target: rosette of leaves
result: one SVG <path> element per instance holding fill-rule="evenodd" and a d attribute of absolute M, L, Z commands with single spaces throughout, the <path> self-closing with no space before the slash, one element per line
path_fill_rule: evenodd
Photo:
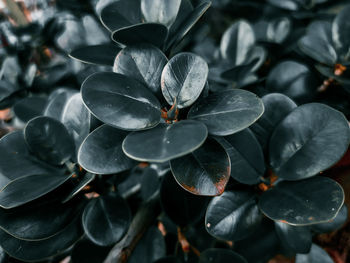
<path fill-rule="evenodd" d="M 219 56 L 215 62 L 214 61 L 210 67 L 209 80 L 225 85 L 229 85 L 234 88 L 240 88 L 257 81 L 258 79 L 256 72 L 266 60 L 266 50 L 261 46 L 257 45 L 256 38 L 252 25 L 248 22 L 244 20 L 239 20 L 231 25 L 224 33 L 221 39 L 219 50 Z"/>
<path fill-rule="evenodd" d="M 324 86 L 327 87 L 336 81 L 346 86 L 350 84 L 349 78 L 350 74 L 348 69 L 350 61 L 349 49 L 350 47 L 350 39 L 348 35 L 349 25 L 347 22 L 347 16 L 350 11 L 350 6 L 346 5 L 335 17 L 332 21 L 314 21 L 308 26 L 306 34 L 299 41 L 299 46 L 302 52 L 319 63 L 316 65 L 316 69 L 323 75 L 329 78 L 324 82 Z"/>
<path fill-rule="evenodd" d="M 239 185 L 227 190 L 220 196 L 214 197 L 209 204 L 206 212 L 205 221 L 207 231 L 216 238 L 226 240 L 244 242 L 249 240 L 258 229 L 263 228 L 262 221 L 264 215 L 273 220 L 275 227 L 270 231 L 275 231 L 280 244 L 284 250 L 293 253 L 309 253 L 312 243 L 312 235 L 316 233 L 331 231 L 340 227 L 346 220 L 347 209 L 343 206 L 344 200 L 344 193 L 342 187 L 335 181 L 327 177 L 321 176 L 320 173 L 339 161 L 347 150 L 350 140 L 350 132 L 348 123 L 343 114 L 323 104 L 311 103 L 298 106 L 287 96 L 276 93 L 266 95 L 262 98 L 265 108 L 263 116 L 249 128 L 237 133 L 223 137 L 219 140 L 229 154 L 231 161 L 231 177 L 240 183 L 248 186 Z M 248 255 L 265 252 L 264 246 L 254 246 L 255 252 L 247 252 Z"/>
<path fill-rule="evenodd" d="M 168 60 L 161 50 L 149 44 L 142 44 L 134 46 L 129 46 L 120 51 L 116 57 L 114 65 L 114 72 L 107 72 L 92 74 L 82 85 L 81 92 L 84 103 L 92 114 L 105 124 L 88 135 L 79 149 L 78 162 L 86 170 L 99 174 L 111 174 L 123 168 L 132 159 L 143 162 L 159 163 L 170 162 L 172 173 L 179 184 L 188 191 L 200 195 L 217 195 L 223 192 L 228 181 L 230 170 L 230 161 L 227 153 L 214 136 L 226 136 L 244 129 L 256 121 L 262 114 L 264 109 L 261 101 L 256 95 L 244 90 L 230 90 L 207 95 L 205 88 L 207 84 L 208 67 L 205 61 L 197 55 L 190 53 L 180 53 Z"/>
<path fill-rule="evenodd" d="M 162 50 L 168 52 L 183 38 L 210 6 L 211 1 L 203 1 L 197 6 L 193 7 L 191 1 L 187 0 L 158 1 L 144 0 L 122 0 L 118 1 L 101 1 L 97 6 L 97 11 L 103 24 L 111 34 L 112 39 L 116 42 L 115 45 L 104 45 L 86 46 L 73 51 L 70 56 L 84 62 L 104 65 L 113 66 L 114 57 L 120 49 L 119 46 L 124 46 L 146 43 L 156 46 Z"/>
<path fill-rule="evenodd" d="M 91 130 L 95 128 L 96 123 L 83 103 L 79 92 L 71 90 L 64 89 L 55 91 L 49 98 L 48 103 L 43 111 L 44 116 L 40 116 L 32 119 L 28 122 L 23 130 L 13 132 L 5 136 L 0 140 L 1 156 L 1 179 L 2 183 L 0 195 L 0 246 L 12 257 L 27 262 L 47 260 L 64 253 L 85 235 L 90 241 L 99 246 L 109 246 L 117 242 L 125 235 L 131 220 L 131 215 L 129 207 L 125 200 L 117 193 L 112 191 L 112 185 L 101 178 L 97 178 L 95 174 L 84 171 L 77 164 L 76 150 Z M 88 201 L 82 190 L 88 185 L 101 195 Z M 125 163 L 124 169 L 129 169 L 135 163 L 130 161 L 128 167 Z"/>

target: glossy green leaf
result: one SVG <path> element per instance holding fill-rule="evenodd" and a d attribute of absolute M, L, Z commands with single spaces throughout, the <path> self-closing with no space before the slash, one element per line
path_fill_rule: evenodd
<path fill-rule="evenodd" d="M 241 240 L 253 233 L 257 230 L 263 217 L 257 205 L 257 198 L 253 193 L 244 191 L 226 191 L 220 196 L 214 197 L 208 206 L 205 218 L 205 223 L 207 231 L 213 236 L 219 239 L 236 241 Z"/>
<path fill-rule="evenodd" d="M 329 233 L 339 229 L 347 222 L 348 216 L 348 210 L 346 205 L 344 204 L 338 213 L 335 218 L 327 222 L 318 224 L 315 224 L 311 226 L 313 231 L 317 232 L 318 233 Z"/>
<path fill-rule="evenodd" d="M 76 199 L 62 205 L 59 200 L 49 201 L 43 203 L 28 205 L 18 208 L 8 210 L 0 209 L 0 228 L 7 233 L 16 238 L 31 241 L 37 241 L 49 238 L 61 231 L 79 214 L 81 214 L 84 203 L 81 199 Z"/>
<path fill-rule="evenodd" d="M 6 135 L 0 139 L 0 189 L 2 189 L 14 180 L 28 176 L 35 175 L 39 175 L 56 174 L 63 173 L 62 169 L 57 168 L 51 166 L 35 157 L 28 149 L 22 131 L 16 131 Z"/>
<path fill-rule="evenodd" d="M 255 43 L 255 37 L 253 29 L 247 21 L 243 20 L 239 20 L 230 26 L 225 32 L 221 40 L 220 47 L 221 56 L 225 59 L 232 61 L 234 65 L 241 65 L 246 59 L 248 53 Z"/>
<path fill-rule="evenodd" d="M 186 11 L 181 15 L 181 19 L 179 19 L 179 23 L 182 19 L 182 21 L 179 25 L 173 28 L 175 29 L 173 34 L 169 34 L 169 38 L 167 41 L 166 50 L 168 50 L 182 40 L 183 38 L 191 29 L 202 16 L 210 6 L 211 5 L 211 1 L 205 0 L 201 1 L 190 13 L 190 9 L 193 7 L 188 3 L 184 4 L 184 9 L 186 9 Z M 179 15 L 181 12 L 181 6 L 180 8 Z M 177 21 L 176 19 L 175 24 Z M 184 2 L 184 0 L 181 1 Z"/>
<path fill-rule="evenodd" d="M 208 202 L 208 198 L 206 197 L 195 195 L 192 194 L 180 187 L 174 178 L 171 172 L 165 174 L 162 181 L 160 189 L 160 198 L 162 207 L 166 215 L 177 225 L 184 227 L 192 224 L 196 224 L 203 216 Z"/>
<path fill-rule="evenodd" d="M 61 231 L 55 235 L 47 239 L 36 241 L 28 241 L 17 239 L 8 234 L 4 231 L 0 229 L 0 244 L 3 249 L 12 257 L 26 262 L 36 262 L 44 260 L 56 255 L 60 254 L 64 252 L 82 237 L 83 233 L 80 222 L 80 216 L 78 216 L 65 228 Z"/>
<path fill-rule="evenodd" d="M 169 105 L 173 105 L 175 100 L 178 108 L 188 107 L 196 101 L 200 95 L 206 83 L 208 75 L 208 64 L 200 57 L 191 53 L 180 53 L 170 59 L 170 60 L 163 70 L 161 78 L 161 82 L 162 92 Z"/>
<path fill-rule="evenodd" d="M 113 66 L 115 57 L 121 49 L 118 45 L 112 44 L 100 44 L 102 45 L 98 45 L 82 47 L 72 51 L 69 56 L 72 58 L 84 63 L 101 65 L 108 66 Z"/>
<path fill-rule="evenodd" d="M 119 196 L 114 194 L 99 197 L 91 200 L 85 208 L 82 219 L 83 227 L 88 238 L 96 244 L 102 246 L 112 245 L 118 242 L 125 234 L 129 226 L 131 219 L 131 212 L 125 200 Z"/>
<path fill-rule="evenodd" d="M 266 83 L 266 87 L 269 92 L 275 92 L 282 93 L 291 98 L 297 101 L 302 101 L 306 98 L 313 97 L 319 84 L 318 80 L 313 72 L 305 65 L 296 61 L 288 60 L 289 61 L 284 61 L 276 65 L 270 72 L 267 77 Z"/>
<path fill-rule="evenodd" d="M 75 152 L 75 147 L 73 139 L 68 132 L 66 128 L 63 124 L 52 118 L 44 116 L 40 117 L 37 117 L 28 122 L 24 130 L 24 137 L 27 144 L 30 150 L 37 156 L 41 159 L 51 164 L 56 165 L 61 165 L 73 157 Z"/>
<path fill-rule="evenodd" d="M 4 187 L 2 189 L 0 193 L 0 207 L 7 209 L 14 208 L 29 202 L 38 198 L 50 192 L 58 187 L 68 180 L 71 177 L 66 175 L 60 174 L 34 174 L 22 177 L 21 177 L 10 182 Z"/>
<path fill-rule="evenodd" d="M 214 262 L 219 263 L 225 263 L 229 262 L 240 263 L 247 263 L 246 259 L 245 259 L 240 255 L 233 251 L 228 249 L 218 248 L 212 248 L 204 251 L 200 254 L 199 261 L 198 263 L 210 263 Z"/>
<path fill-rule="evenodd" d="M 14 113 L 18 119 L 19 118 L 22 122 L 26 123 L 31 119 L 35 117 L 43 115 L 44 108 L 45 108 L 47 103 L 47 99 L 45 97 L 33 96 L 32 97 L 28 97 L 21 100 L 16 103 L 13 108 Z"/>
<path fill-rule="evenodd" d="M 152 263 L 157 260 L 165 256 L 166 252 L 166 247 L 165 243 L 164 238 L 160 232 L 157 228 L 153 226 L 154 227 L 150 227 L 140 240 L 136 246 L 127 263 L 141 263 L 139 262 L 148 263 Z"/>
<path fill-rule="evenodd" d="M 74 139 L 75 143 L 76 150 L 78 150 L 82 142 L 86 137 L 89 133 L 91 125 L 91 120 L 90 113 L 84 104 L 80 93 L 77 93 L 70 98 L 67 102 L 62 113 L 61 122 L 64 124 L 72 138 Z"/>
<path fill-rule="evenodd" d="M 260 199 L 259 206 L 263 213 L 270 218 L 276 221 L 281 221 L 293 225 L 307 225 L 325 222 L 334 219 L 344 202 L 344 194 L 343 190 L 339 184 L 331 179 L 326 177 L 315 176 L 314 177 L 298 181 L 283 181 L 273 188 L 263 193 Z"/>
<path fill-rule="evenodd" d="M 262 97 L 262 101 L 264 105 L 264 109 L 265 109 L 263 114 L 250 128 L 254 133 L 259 141 L 263 149 L 267 150 L 268 143 L 273 131 L 280 121 L 282 121 L 291 111 L 297 107 L 294 101 L 293 101 L 288 97 L 282 94 L 278 93 L 272 93 L 266 95 Z"/>
<path fill-rule="evenodd" d="M 201 147 L 187 155 L 170 161 L 171 170 L 177 182 L 186 190 L 194 194 L 208 196 L 213 196 L 222 194 L 230 177 L 230 159 L 224 148 L 214 139 L 208 138 Z"/>
<path fill-rule="evenodd" d="M 141 23 L 126 27 L 113 31 L 112 38 L 115 42 L 128 46 L 129 45 L 133 45 L 141 43 L 146 43 L 151 44 L 162 49 L 166 39 L 168 35 L 168 30 L 166 26 L 162 24 L 154 23 Z"/>
<path fill-rule="evenodd" d="M 102 72 L 100 73 L 96 73 L 87 78 L 82 85 L 81 92 L 83 100 L 88 109 L 100 120 L 114 127 L 126 130 L 138 130 L 151 128 L 159 123 L 160 119 L 160 105 L 156 97 L 145 87 L 142 84 L 135 80 L 120 74 L 111 72 Z"/>
<path fill-rule="evenodd" d="M 244 90 L 235 89 L 233 90 L 227 90 L 220 92 L 214 93 L 194 104 L 188 114 L 188 118 L 200 121 L 206 124 L 209 133 L 213 135 L 224 136 L 238 132 L 246 128 L 255 122 L 263 114 L 264 108 L 262 101 L 254 94 Z"/>
<path fill-rule="evenodd" d="M 348 34 L 348 33 L 350 29 L 350 24 L 348 16 L 350 11 L 350 6 L 348 5 L 347 5 L 338 13 L 334 20 L 332 24 L 332 38 L 335 46 L 337 50 L 341 55 L 343 59 L 348 60 L 349 58 L 350 38 Z"/>
<path fill-rule="evenodd" d="M 315 21 L 310 24 L 307 29 L 307 34 L 300 39 L 298 43 L 301 50 L 306 54 L 317 61 L 329 65 L 334 65 L 336 62 L 338 57 L 333 45 L 332 36 L 332 24 L 327 21 Z"/>
<path fill-rule="evenodd" d="M 103 125 L 91 132 L 89 135 L 84 141 L 81 146 L 78 153 L 78 163 L 86 170 L 98 174 L 115 174 L 129 169 L 136 165 L 136 162 L 128 158 L 124 153 L 122 149 L 122 143 L 127 134 L 127 132 L 117 129 L 107 125 Z"/>
<path fill-rule="evenodd" d="M 307 254 L 297 254 L 295 259 L 295 263 L 334 263 L 334 262 L 327 252 L 316 244 L 312 244 L 311 251 Z"/>
<path fill-rule="evenodd" d="M 181 2 L 181 0 L 141 0 L 141 8 L 143 16 L 147 22 L 151 22 L 163 24 L 169 27 L 175 20 L 179 10 Z"/>
<path fill-rule="evenodd" d="M 112 3 L 106 6 L 102 9 L 100 17 L 102 22 L 104 26 L 112 32 L 121 28 L 127 27 L 141 22 L 142 20 L 141 8 L 140 4 L 140 0 L 119 0 Z"/>
<path fill-rule="evenodd" d="M 307 253 L 310 251 L 312 243 L 312 237 L 310 229 L 308 226 L 294 226 L 281 222 L 276 221 L 275 224 L 275 229 L 278 236 L 282 243 L 284 244 L 295 253 Z"/>
<path fill-rule="evenodd" d="M 309 103 L 296 108 L 286 117 L 278 125 L 271 136 L 269 150 L 270 164 L 278 176 L 284 179 L 291 180 L 297 180 L 313 176 L 329 167 L 338 161 L 346 151 L 348 147 L 350 139 L 350 132 L 349 125 L 343 114 L 323 104 L 315 103 Z"/>
<path fill-rule="evenodd" d="M 139 81 L 149 88 L 152 92 L 156 94 L 160 93 L 161 75 L 162 71 L 168 60 L 161 50 L 152 45 L 148 44 L 137 44 L 139 45 L 128 46 L 118 53 L 117 57 L 115 58 L 113 70 L 114 72 L 122 74 L 135 79 Z"/>
<path fill-rule="evenodd" d="M 152 162 L 164 162 L 179 157 L 183 156 L 199 148 L 204 142 L 207 137 L 207 130 L 204 124 L 196 121 L 188 120 L 184 120 L 173 124 L 160 124 L 154 129 L 138 132 L 130 133 L 125 139 L 122 146 L 125 154 L 131 158 L 139 161 Z"/>
<path fill-rule="evenodd" d="M 217 138 L 229 155 L 231 163 L 231 177 L 241 183 L 246 184 L 256 184 L 259 182 L 259 178 L 264 175 L 265 169 L 265 162 L 263 153 L 260 145 L 254 134 L 248 128 L 240 132 L 224 137 L 219 137 Z"/>

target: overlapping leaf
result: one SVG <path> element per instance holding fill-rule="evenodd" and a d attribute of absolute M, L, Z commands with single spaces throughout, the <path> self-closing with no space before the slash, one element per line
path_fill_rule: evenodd
<path fill-rule="evenodd" d="M 147 88 L 137 81 L 135 80 L 120 74 L 111 72 L 102 72 L 100 73 L 96 73 L 87 78 L 83 84 L 81 90 L 83 100 L 88 109 L 100 120 L 114 127 L 126 130 L 139 130 L 151 128 L 159 123 L 160 119 L 160 106 L 157 99 Z"/>
<path fill-rule="evenodd" d="M 136 163 L 125 155 L 122 149 L 122 143 L 127 134 L 127 132 L 117 129 L 107 125 L 102 125 L 91 133 L 84 141 L 81 146 L 78 153 L 78 163 L 86 170 L 98 174 L 114 174 L 132 168 Z"/>
<path fill-rule="evenodd" d="M 125 200 L 119 196 L 110 194 L 112 195 L 102 196 L 91 200 L 85 208 L 82 219 L 83 227 L 88 238 L 96 244 L 102 246 L 112 245 L 118 242 L 126 232 L 129 226 L 131 219 L 131 213 Z"/>
<path fill-rule="evenodd" d="M 349 125 L 343 114 L 325 105 L 316 103 L 310 103 L 298 107 L 294 110 L 277 126 L 272 135 L 270 141 L 269 153 L 270 157 L 270 164 L 279 177 L 289 180 L 297 180 L 313 176 L 329 167 L 338 161 L 346 151 L 348 147 L 350 139 L 350 132 Z"/>
<path fill-rule="evenodd" d="M 283 181 L 273 188 L 263 193 L 260 199 L 259 206 L 263 213 L 270 218 L 276 221 L 281 221 L 293 225 L 307 225 L 325 222 L 333 219 L 342 207 L 344 200 L 344 192 L 340 185 L 336 182 L 326 177 L 315 176 L 304 180 L 288 182 L 289 181 Z"/>
<path fill-rule="evenodd" d="M 160 124 L 154 129 L 138 132 L 130 133 L 123 142 L 123 150 L 125 154 L 131 158 L 139 161 L 154 162 L 164 162 L 179 157 L 183 156 L 195 150 L 201 146 L 207 137 L 207 130 L 204 124 L 200 122 L 191 120 L 184 120 L 173 124 L 168 125 L 166 124 Z"/>
<path fill-rule="evenodd" d="M 209 133 L 213 135 L 224 136 L 238 132 L 248 127 L 256 121 L 263 114 L 264 108 L 263 104 L 259 98 L 254 94 L 248 91 L 235 89 L 236 90 L 228 90 L 212 94 L 193 105 L 188 114 L 188 118 L 203 122 L 207 126 Z"/>
<path fill-rule="evenodd" d="M 172 58 L 164 68 L 161 78 L 162 92 L 168 104 L 172 105 L 176 102 L 177 108 L 184 108 L 189 106 L 197 100 L 205 86 L 208 74 L 208 64 L 200 57 L 191 53 L 180 53 Z"/>
<path fill-rule="evenodd" d="M 139 81 L 149 88 L 152 92 L 156 94 L 160 93 L 161 73 L 168 60 L 161 50 L 149 44 L 137 44 L 139 45 L 129 46 L 125 48 L 119 53 L 115 59 L 114 64 L 113 71 L 130 77 L 135 79 Z"/>
<path fill-rule="evenodd" d="M 224 148 L 214 139 L 208 138 L 201 147 L 187 155 L 170 161 L 171 170 L 177 182 L 186 190 L 194 194 L 200 195 L 213 196 L 222 194 L 230 177 L 230 159 Z"/>
<path fill-rule="evenodd" d="M 209 204 L 206 212 L 205 221 L 206 228 L 209 233 L 215 237 L 221 239 L 235 241 L 240 240 L 248 236 L 257 230 L 262 219 L 262 215 L 257 205 L 257 198 L 253 193 L 244 191 L 225 191 L 221 196 L 215 197 L 212 200 Z"/>

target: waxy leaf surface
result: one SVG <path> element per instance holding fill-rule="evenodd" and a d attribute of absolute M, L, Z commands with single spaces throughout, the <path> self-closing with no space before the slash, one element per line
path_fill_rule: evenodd
<path fill-rule="evenodd" d="M 188 118 L 200 121 L 206 124 L 208 131 L 211 135 L 226 136 L 240 131 L 246 128 L 255 122 L 263 114 L 264 108 L 262 101 L 254 94 L 248 91 L 236 89 L 234 90 L 227 90 L 220 92 L 214 93 L 194 104 L 188 114 Z"/>
<path fill-rule="evenodd" d="M 187 155 L 170 161 L 171 170 L 177 182 L 186 190 L 193 194 L 209 196 L 213 196 L 222 194 L 230 177 L 230 159 L 224 148 L 214 139 L 208 138 L 201 147 Z"/>
<path fill-rule="evenodd" d="M 139 130 L 151 128 L 159 123 L 160 119 L 160 105 L 156 97 L 143 85 L 139 82 L 126 76 L 117 73 L 109 72 L 102 72 L 100 73 L 96 73 L 87 78 L 82 85 L 81 91 L 83 100 L 88 109 L 101 121 L 114 127 L 125 130 Z"/>
<path fill-rule="evenodd" d="M 173 124 L 160 124 L 154 129 L 143 131 L 130 133 L 125 139 L 123 143 L 123 150 L 126 155 L 135 160 L 149 162 L 164 162 L 187 154 L 195 150 L 201 146 L 207 137 L 207 130 L 204 124 L 198 121 L 184 120 Z"/>

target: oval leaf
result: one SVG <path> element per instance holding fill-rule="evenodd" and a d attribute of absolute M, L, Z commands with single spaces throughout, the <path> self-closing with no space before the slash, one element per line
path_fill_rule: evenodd
<path fill-rule="evenodd" d="M 214 197 L 208 206 L 205 218 L 205 223 L 207 231 L 213 236 L 219 239 L 236 241 L 244 238 L 255 232 L 259 226 L 263 216 L 262 215 L 257 205 L 257 198 L 252 192 L 238 191 L 226 191 L 220 196 Z"/>
<path fill-rule="evenodd" d="M 127 134 L 127 132 L 116 129 L 107 125 L 103 125 L 91 132 L 89 135 L 84 141 L 81 146 L 78 153 L 78 162 L 84 169 L 92 173 L 101 174 L 115 174 L 129 169 L 136 165 L 136 162 L 128 158 L 124 153 L 122 149 L 122 143 Z"/>
<path fill-rule="evenodd" d="M 35 262 L 44 260 L 64 252 L 82 237 L 83 233 L 80 222 L 80 216 L 77 216 L 67 227 L 60 232 L 53 236 L 47 239 L 36 241 L 29 241 L 17 239 L 0 229 L 0 245 L 11 257 L 27 262 L 35 261 Z"/>
<path fill-rule="evenodd" d="M 225 32 L 221 40 L 220 47 L 221 56 L 225 59 L 227 59 L 233 62 L 233 65 L 241 65 L 245 61 L 250 49 L 254 46 L 255 42 L 255 37 L 253 29 L 247 21 L 243 20 L 239 20 L 229 27 Z"/>
<path fill-rule="evenodd" d="M 204 124 L 196 121 L 188 120 L 184 120 L 171 125 L 161 124 L 155 128 L 150 130 L 131 133 L 126 137 L 123 143 L 123 150 L 126 155 L 135 160 L 149 162 L 164 162 L 187 154 L 195 150 L 201 146 L 207 137 L 207 130 Z"/>
<path fill-rule="evenodd" d="M 117 243 L 125 234 L 129 226 L 131 219 L 131 212 L 125 200 L 119 196 L 115 195 L 109 195 L 105 196 L 102 196 L 91 200 L 85 208 L 82 219 L 83 227 L 88 238 L 96 244 L 102 246 L 108 246 Z"/>
<path fill-rule="evenodd" d="M 343 114 L 325 105 L 317 103 L 311 103 L 300 106 L 290 113 L 277 127 L 271 137 L 269 150 L 270 162 L 273 169 L 279 177 L 289 180 L 297 180 L 310 177 L 326 169 L 338 161 L 346 151 L 348 147 L 350 139 L 350 132 L 349 125 Z"/>
<path fill-rule="evenodd" d="M 100 120 L 114 127 L 126 130 L 137 130 L 150 128 L 158 124 L 160 120 L 160 105 L 156 97 L 140 83 L 138 81 L 117 73 L 107 72 L 103 72 L 99 73 L 96 73 L 87 78 L 82 85 L 81 91 L 83 100 L 88 109 Z"/>
<path fill-rule="evenodd" d="M 6 210 L 4 209 L 0 209 L 0 228 L 17 239 L 21 239 L 29 241 L 37 241 L 49 238 L 61 231 L 70 224 L 73 219 L 80 214 L 85 203 L 80 199 L 76 199 L 65 204 L 61 204 L 60 200 L 50 200 L 43 203 L 39 203 L 38 205 L 28 205 L 15 209 Z"/>
<path fill-rule="evenodd" d="M 240 263 L 247 263 L 247 261 L 240 255 L 228 249 L 216 248 L 212 248 L 204 251 L 200 254 L 199 261 L 198 263 L 210 263 L 214 262 L 219 263 L 225 263 L 229 262 Z"/>
<path fill-rule="evenodd" d="M 68 180 L 71 177 L 66 175 L 60 174 L 41 174 L 37 175 L 31 175 L 19 178 L 14 180 L 9 183 L 1 190 L 0 195 L 0 207 L 7 209 L 14 208 L 29 202 L 38 198 L 50 192 L 58 187 Z"/>
<path fill-rule="evenodd" d="M 250 184 L 250 185 L 259 183 L 259 178 L 264 175 L 265 169 L 265 162 L 263 153 L 261 147 L 254 134 L 247 128 L 247 129 L 232 135 L 221 138 L 222 137 L 218 137 L 218 140 L 222 145 L 230 156 L 231 164 L 231 177 L 241 183 Z"/>
<path fill-rule="evenodd" d="M 187 155 L 170 161 L 171 170 L 177 182 L 186 190 L 193 194 L 209 196 L 213 196 L 222 194 L 230 177 L 230 159 L 224 148 L 214 139 L 208 138 L 201 147 Z"/>
<path fill-rule="evenodd" d="M 235 89 L 236 90 L 228 90 L 212 94 L 193 105 L 188 114 L 188 118 L 200 121 L 206 124 L 209 133 L 213 135 L 224 136 L 238 132 L 246 128 L 255 122 L 263 114 L 264 108 L 263 104 L 259 98 L 254 94 L 248 91 Z"/>
<path fill-rule="evenodd" d="M 206 83 L 208 75 L 208 64 L 200 57 L 191 53 L 181 53 L 170 59 L 170 60 L 163 70 L 161 78 L 161 82 L 162 92 L 168 104 L 172 105 L 176 102 L 178 108 L 188 107 L 196 101 L 200 95 Z"/>
<path fill-rule="evenodd" d="M 162 49 L 165 41 L 168 35 L 168 30 L 166 26 L 161 24 L 155 23 L 142 23 L 136 24 L 131 26 L 122 28 L 113 32 L 112 35 L 112 39 L 116 42 L 127 46 L 130 45 L 134 45 L 140 43 L 146 43 L 151 44 L 158 47 Z"/>
<path fill-rule="evenodd" d="M 43 116 L 41 117 L 37 117 L 28 122 L 24 130 L 24 136 L 27 144 L 30 150 L 41 159 L 50 163 L 54 165 L 61 165 L 73 157 L 75 152 L 75 147 L 74 142 L 72 138 L 63 124 L 52 118 Z"/>
<path fill-rule="evenodd" d="M 121 48 L 114 44 L 103 44 L 99 45 L 89 46 L 79 48 L 71 52 L 69 56 L 72 58 L 84 63 L 101 65 L 108 66 L 113 66 L 115 57 L 121 49 Z"/>
<path fill-rule="evenodd" d="M 264 192 L 260 199 L 259 206 L 263 213 L 270 218 L 276 221 L 281 221 L 293 225 L 307 225 L 330 221 L 335 217 L 342 206 L 344 201 L 344 194 L 343 190 L 339 184 L 331 179 L 324 177 L 316 176 L 303 180 L 290 182 L 284 181 L 280 183 L 270 190 Z"/>
<path fill-rule="evenodd" d="M 152 22 L 157 23 L 164 24 L 169 27 L 175 20 L 179 10 L 181 2 L 181 0 L 141 0 L 141 9 L 144 17 L 147 22 Z"/>
<path fill-rule="evenodd" d="M 139 45 L 129 46 L 125 48 L 119 53 L 115 59 L 114 64 L 113 71 L 127 76 L 135 79 L 139 81 L 149 88 L 152 92 L 156 94 L 160 93 L 161 73 L 168 60 L 161 50 L 152 45 L 148 44 L 137 44 Z"/>
<path fill-rule="evenodd" d="M 301 63 L 293 61 L 284 61 L 275 66 L 270 72 L 267 78 L 266 83 L 266 88 L 271 92 L 277 92 L 282 93 L 293 99 L 297 101 L 302 101 L 306 98 L 313 97 L 319 84 L 318 80 L 314 74 L 310 70 L 307 66 Z"/>
<path fill-rule="evenodd" d="M 16 131 L 6 135 L 0 139 L 0 189 L 3 189 L 7 184 L 16 179 L 32 175 L 41 174 L 55 174 L 62 173 L 62 170 L 51 166 L 35 157 L 28 149 L 22 131 Z"/>
<path fill-rule="evenodd" d="M 327 21 L 315 21 L 310 24 L 307 29 L 307 34 L 299 40 L 298 44 L 302 52 L 319 62 L 329 65 L 334 65 L 337 60 L 337 54 L 333 46 L 332 35 L 332 24 Z"/>

